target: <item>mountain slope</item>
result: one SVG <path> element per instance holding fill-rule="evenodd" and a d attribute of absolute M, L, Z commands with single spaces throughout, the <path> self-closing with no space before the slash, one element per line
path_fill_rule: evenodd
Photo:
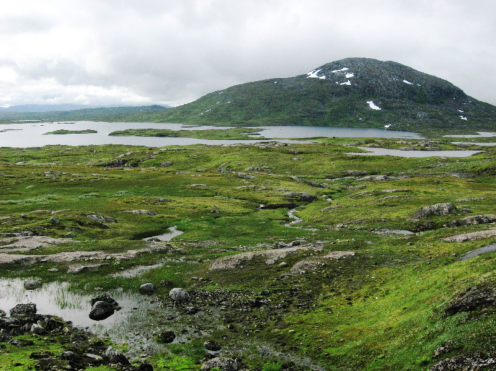
<path fill-rule="evenodd" d="M 363 127 L 382 127 L 387 126 L 393 129 L 403 129 L 423 131 L 442 129 L 459 130 L 496 130 L 496 107 L 467 96 L 461 89 L 446 81 L 394 62 L 384 62 L 372 59 L 358 58 L 348 58 L 324 65 L 306 74 L 290 78 L 279 78 L 242 84 L 211 93 L 191 103 L 164 112 L 159 118 L 163 121 L 205 124 L 246 125 L 301 125 Z"/>

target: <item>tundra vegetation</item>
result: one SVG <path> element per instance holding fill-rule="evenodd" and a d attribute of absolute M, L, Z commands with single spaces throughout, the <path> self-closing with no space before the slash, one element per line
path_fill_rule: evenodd
<path fill-rule="evenodd" d="M 0 275 L 2 279 L 38 280 L 43 286 L 53 282 L 66 282 L 71 293 L 95 296 L 120 290 L 138 295 L 143 302 L 155 301 L 161 308 L 147 316 L 155 331 L 147 333 L 147 342 L 159 344 L 150 350 L 133 349 L 133 341 L 118 343 L 109 338 L 97 339 L 69 327 L 59 319 L 41 318 L 26 331 L 17 333 L 0 317 L 0 369 L 15 370 L 70 367 L 72 354 L 97 352 L 110 346 L 126 355 L 134 366 L 126 366 L 122 358 L 108 351 L 101 358 L 85 356 L 89 370 L 148 369 L 145 362 L 159 370 L 325 370 L 334 369 L 445 370 L 494 364 L 496 332 L 495 254 L 491 252 L 460 260 L 466 253 L 495 244 L 496 168 L 496 147 L 483 147 L 482 153 L 466 158 L 411 158 L 347 155 L 367 146 L 453 149 L 450 140 L 426 143 L 414 140 L 329 138 L 306 144 L 260 143 L 255 145 L 203 146 L 148 148 L 115 145 L 0 149 Z M 166 233 L 173 227 L 184 233 L 168 241 L 145 239 Z M 51 332 L 46 324 L 54 322 Z"/>

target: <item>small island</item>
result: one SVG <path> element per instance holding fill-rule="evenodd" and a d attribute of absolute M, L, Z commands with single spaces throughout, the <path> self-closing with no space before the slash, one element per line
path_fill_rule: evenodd
<path fill-rule="evenodd" d="M 154 129 L 146 128 L 144 129 L 129 129 L 111 132 L 109 136 L 130 136 L 153 137 L 161 137 L 190 138 L 212 140 L 252 140 L 254 135 L 259 135 L 260 129 L 244 128 L 215 129 L 199 130 L 178 130 L 178 131 L 167 129 Z"/>
<path fill-rule="evenodd" d="M 45 133 L 42 135 L 57 135 L 76 134 L 92 134 L 99 133 L 95 130 L 90 129 L 80 130 L 71 130 L 59 129 L 61 130 L 57 130 L 50 132 Z"/>

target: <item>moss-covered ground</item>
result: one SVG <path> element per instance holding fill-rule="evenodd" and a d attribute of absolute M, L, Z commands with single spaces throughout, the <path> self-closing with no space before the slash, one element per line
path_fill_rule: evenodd
<path fill-rule="evenodd" d="M 427 369 L 440 360 L 432 355 L 440 345 L 451 339 L 458 347 L 447 355 L 492 353 L 496 335 L 496 314 L 492 311 L 472 313 L 463 312 L 445 318 L 442 313 L 455 294 L 477 284 L 495 280 L 495 253 L 460 262 L 460 255 L 495 242 L 494 237 L 454 244 L 442 240 L 448 236 L 490 229 L 494 225 L 476 225 L 447 228 L 445 224 L 471 215 L 494 214 L 496 205 L 496 148 L 488 147 L 480 154 L 466 158 L 405 158 L 381 156 L 351 156 L 346 153 L 373 142 L 362 139 L 325 139 L 317 143 L 284 145 L 276 144 L 148 148 L 106 145 L 78 147 L 56 146 L 28 149 L 0 149 L 0 233 L 32 232 L 40 236 L 73 238 L 71 242 L 22 254 L 55 254 L 68 251 L 104 251 L 109 254 L 147 247 L 143 238 L 165 233 L 173 225 L 185 233 L 169 242 L 175 247 L 170 263 L 130 278 L 111 275 L 133 266 L 154 264 L 164 256 L 146 253 L 130 260 L 114 260 L 98 269 L 77 274 L 67 272 L 70 263 L 0 264 L 0 277 L 37 277 L 43 281 L 69 281 L 74 292 L 94 292 L 94 288 L 111 291 L 119 287 L 136 293 L 143 282 L 154 283 L 159 298 L 165 298 L 171 288 L 243 293 L 249 300 L 263 302 L 245 313 L 226 308 L 219 318 L 230 326 L 220 326 L 212 335 L 229 355 L 236 355 L 249 370 L 306 369 L 337 369 L 412 370 Z M 219 257 L 272 248 L 276 243 L 299 240 L 323 246 L 323 252 L 299 252 L 269 266 L 259 257 L 233 270 L 210 271 L 211 262 Z M 158 370 L 198 370 L 206 353 L 200 339 L 166 346 L 166 352 L 154 355 L 151 361 Z M 15 364 L 30 365 L 29 350 L 0 343 L 0 359 L 3 369 L 20 369 Z M 325 255 L 332 251 L 354 251 L 355 256 L 329 261 L 303 273 L 292 274 L 291 267 L 305 258 Z M 420 207 L 448 202 L 471 211 L 413 220 L 412 216 Z M 419 146 L 418 141 L 378 140 L 383 147 Z M 286 196 L 287 192 L 305 192 L 317 197 L 311 202 Z M 302 222 L 288 228 L 288 212 L 294 206 Z M 44 345 L 56 353 L 59 347 L 42 338 L 35 340 L 35 350 Z M 89 218 L 88 214 L 116 218 L 117 222 L 102 223 Z M 382 229 L 414 231 L 408 235 L 376 233 Z M 386 180 L 360 179 L 367 175 L 387 175 Z M 157 215 L 133 214 L 131 210 L 149 210 Z M 442 149 L 453 149 L 448 140 L 439 144 Z M 171 281 L 169 286 L 159 285 L 162 280 Z"/>

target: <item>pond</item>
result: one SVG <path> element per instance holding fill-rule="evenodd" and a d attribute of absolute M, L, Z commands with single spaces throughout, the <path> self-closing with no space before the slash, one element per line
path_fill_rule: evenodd
<path fill-rule="evenodd" d="M 137 349 L 144 347 L 159 347 L 149 338 L 156 327 L 150 319 L 163 312 L 159 305 L 151 302 L 150 297 L 125 292 L 121 290 L 115 290 L 110 293 L 123 309 L 116 311 L 113 315 L 102 321 L 94 321 L 89 318 L 89 313 L 91 309 L 91 300 L 93 296 L 75 293 L 69 289 L 69 284 L 65 282 L 57 282 L 45 283 L 41 288 L 34 290 L 26 290 L 22 279 L 0 279 L 0 308 L 8 313 L 11 308 L 20 303 L 35 303 L 39 314 L 58 315 L 66 321 L 72 321 L 73 325 L 85 328 L 98 335 L 107 335 L 116 342 L 126 342 Z"/>
<path fill-rule="evenodd" d="M 413 158 L 436 157 L 450 157 L 459 158 L 468 157 L 476 154 L 481 153 L 481 151 L 469 150 L 463 150 L 429 151 L 417 150 L 407 151 L 396 149 L 375 148 L 367 147 L 357 147 L 368 152 L 364 153 L 348 153 L 349 155 L 372 156 L 383 156 L 387 155 L 408 158 Z"/>

